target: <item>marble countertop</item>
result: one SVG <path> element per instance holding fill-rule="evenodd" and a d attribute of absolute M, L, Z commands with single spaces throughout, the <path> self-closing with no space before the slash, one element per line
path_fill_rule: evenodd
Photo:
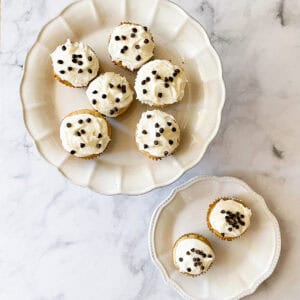
<path fill-rule="evenodd" d="M 56 169 L 41 158 L 24 127 L 18 90 L 25 57 L 42 26 L 62 10 L 71 0 L 2 0 L 0 64 L 1 126 L 0 170 L 1 203 L 0 216 L 0 299 L 10 300 L 155 299 L 180 299 L 173 290 L 164 284 L 160 274 L 150 260 L 147 244 L 147 229 L 153 209 L 170 193 L 172 188 L 199 174 L 227 175 L 241 178 L 265 198 L 269 206 L 279 220 L 282 234 L 282 253 L 275 272 L 249 299 L 298 299 L 300 291 L 300 272 L 298 264 L 298 248 L 300 244 L 299 190 L 300 178 L 300 86 L 299 82 L 300 56 L 300 2 L 296 0 L 235 1 L 221 0 L 179 0 L 175 1 L 199 21 L 206 29 L 223 63 L 227 96 L 220 130 L 201 162 L 173 184 L 140 196 L 103 196 L 70 183 Z"/>

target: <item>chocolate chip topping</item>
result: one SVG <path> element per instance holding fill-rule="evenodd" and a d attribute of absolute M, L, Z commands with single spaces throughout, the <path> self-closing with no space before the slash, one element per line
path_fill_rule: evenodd
<path fill-rule="evenodd" d="M 158 131 L 156 134 L 156 137 L 160 137 L 161 135 Z"/>
<path fill-rule="evenodd" d="M 146 94 L 147 92 L 147 90 L 145 89 L 143 89 L 143 94 Z"/>
<path fill-rule="evenodd" d="M 92 105 L 93 103 L 95 105 L 97 102 L 96 98 L 95 100 L 94 98 L 92 101 Z"/>
<path fill-rule="evenodd" d="M 146 132 L 145 128 L 142 132 L 143 134 L 147 134 L 147 130 Z"/>
<path fill-rule="evenodd" d="M 173 140 L 170 140 L 168 141 L 171 146 L 174 142 L 173 141 Z"/>
<path fill-rule="evenodd" d="M 176 128 L 174 126 L 172 129 L 172 132 L 176 132 Z"/>
<path fill-rule="evenodd" d="M 78 65 L 83 65 L 83 62 L 82 61 L 78 61 Z"/>
<path fill-rule="evenodd" d="M 71 123 L 67 123 L 66 125 L 69 129 L 72 125 Z"/>
<path fill-rule="evenodd" d="M 159 123 L 155 123 L 155 128 L 159 128 L 160 124 L 159 126 Z"/>
<path fill-rule="evenodd" d="M 95 90 L 91 93 L 96 94 L 99 92 L 96 90 Z"/>
<path fill-rule="evenodd" d="M 132 30 L 135 34 L 137 32 L 137 28 L 133 27 L 135 28 L 132 28 Z"/>
<path fill-rule="evenodd" d="M 82 124 L 83 122 L 82 118 L 81 120 L 80 118 L 78 121 L 79 124 Z"/>
<path fill-rule="evenodd" d="M 92 69 L 88 69 L 88 71 L 91 75 L 92 72 Z"/>
<path fill-rule="evenodd" d="M 83 148 L 85 147 L 85 144 L 84 143 L 80 143 L 80 147 Z"/>
<path fill-rule="evenodd" d="M 141 55 L 137 55 L 136 58 L 137 61 L 140 61 L 141 59 Z"/>
<path fill-rule="evenodd" d="M 135 45 L 135 49 L 140 49 L 140 45 Z"/>
<path fill-rule="evenodd" d="M 88 61 L 92 61 L 92 56 L 88 56 Z"/>
<path fill-rule="evenodd" d="M 164 95 L 160 92 L 158 94 L 159 99 L 160 98 Z"/>
<path fill-rule="evenodd" d="M 59 71 L 61 74 L 65 74 L 65 72 L 66 71 L 63 70 Z"/>
<path fill-rule="evenodd" d="M 136 37 L 136 36 L 133 32 L 130 36 L 133 38 Z"/>
<path fill-rule="evenodd" d="M 69 66 L 68 69 L 68 71 L 72 71 L 73 69 L 73 68 Z"/>
<path fill-rule="evenodd" d="M 187 268 L 187 272 L 191 272 L 191 268 Z"/>
<path fill-rule="evenodd" d="M 155 70 L 153 70 L 152 73 L 154 75 L 158 72 Z"/>
<path fill-rule="evenodd" d="M 63 60 L 58 60 L 57 63 L 59 64 L 63 64 L 64 63 Z"/>
<path fill-rule="evenodd" d="M 154 140 L 154 145 L 158 145 L 159 142 L 156 140 Z"/>
<path fill-rule="evenodd" d="M 73 155 L 77 152 L 75 150 L 71 150 L 70 153 L 71 154 Z"/>
<path fill-rule="evenodd" d="M 119 36 L 115 36 L 115 40 L 118 41 L 120 40 L 120 37 Z"/>
<path fill-rule="evenodd" d="M 99 140 L 101 137 L 102 139 L 102 134 L 100 132 L 98 135 Z"/>
<path fill-rule="evenodd" d="M 97 148 L 101 148 L 102 145 L 101 144 L 97 144 L 96 148 L 97 146 Z"/>
<path fill-rule="evenodd" d="M 145 31 L 149 31 L 148 30 L 147 26 L 145 26 L 143 27 Z"/>
<path fill-rule="evenodd" d="M 161 79 L 161 76 L 157 75 L 156 78 L 157 80 Z"/>
<path fill-rule="evenodd" d="M 126 36 L 122 35 L 122 40 L 126 40 Z"/>
<path fill-rule="evenodd" d="M 144 85 L 146 84 L 146 80 L 142 80 L 141 84 Z"/>
<path fill-rule="evenodd" d="M 102 98 L 105 99 L 107 98 L 107 95 L 106 94 L 102 94 Z"/>
<path fill-rule="evenodd" d="M 64 51 L 67 49 L 65 45 L 63 45 L 62 48 L 63 52 Z"/>
<path fill-rule="evenodd" d="M 152 117 L 149 113 L 147 116 L 148 119 Z"/>
<path fill-rule="evenodd" d="M 144 42 L 146 44 L 150 43 L 149 42 L 149 39 L 145 39 Z"/>
<path fill-rule="evenodd" d="M 171 122 L 167 122 L 167 125 L 170 126 L 173 124 Z"/>
<path fill-rule="evenodd" d="M 78 73 L 82 73 L 83 71 L 84 70 L 80 69 L 79 68 Z"/>
<path fill-rule="evenodd" d="M 144 149 L 147 149 L 148 147 L 148 145 L 146 144 L 144 144 Z"/>
<path fill-rule="evenodd" d="M 170 84 L 166 83 L 164 84 L 165 88 L 168 88 L 170 86 L 168 85 Z"/>
<path fill-rule="evenodd" d="M 85 134 L 87 132 L 83 129 L 81 129 L 81 134 Z"/>
<path fill-rule="evenodd" d="M 161 133 L 165 132 L 164 131 L 164 128 L 160 128 L 159 131 Z"/>
<path fill-rule="evenodd" d="M 115 101 L 117 103 L 121 102 L 120 101 L 120 98 L 116 98 Z"/>
<path fill-rule="evenodd" d="M 92 122 L 91 121 L 91 118 L 87 118 L 86 121 L 88 123 Z"/>
<path fill-rule="evenodd" d="M 168 151 L 165 151 L 164 154 L 166 156 L 169 154 Z"/>
<path fill-rule="evenodd" d="M 115 86 L 111 83 L 109 83 L 109 87 L 112 88 Z"/>
<path fill-rule="evenodd" d="M 179 261 L 182 262 L 183 260 L 182 256 L 181 258 L 180 256 Z"/>

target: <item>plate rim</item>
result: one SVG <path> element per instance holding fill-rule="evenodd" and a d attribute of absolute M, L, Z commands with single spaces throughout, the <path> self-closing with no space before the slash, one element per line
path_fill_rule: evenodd
<path fill-rule="evenodd" d="M 228 176 L 211 176 L 207 175 L 201 176 L 201 175 L 192 178 L 179 186 L 174 188 L 168 196 L 157 206 L 152 215 L 151 218 L 148 231 L 148 248 L 152 262 L 159 271 L 165 282 L 169 285 L 174 288 L 177 293 L 185 299 L 190 300 L 194 299 L 189 295 L 174 281 L 169 277 L 167 272 L 163 265 L 160 261 L 156 253 L 154 238 L 156 229 L 156 225 L 159 218 L 160 214 L 165 207 L 174 200 L 177 193 L 188 188 L 195 183 L 205 181 L 229 181 L 237 183 L 243 186 L 248 191 L 254 195 L 265 207 L 265 211 L 269 216 L 272 222 L 276 241 L 275 249 L 273 258 L 268 270 L 261 275 L 250 287 L 239 294 L 226 300 L 237 300 L 249 295 L 253 294 L 256 290 L 267 278 L 271 276 L 277 265 L 281 251 L 281 238 L 280 227 L 278 221 L 267 205 L 266 202 L 262 196 L 254 191 L 250 186 L 239 178 Z"/>
<path fill-rule="evenodd" d="M 220 102 L 216 116 L 216 121 L 214 129 L 204 145 L 202 152 L 192 163 L 185 165 L 183 169 L 170 179 L 160 183 L 156 183 L 139 190 L 126 190 L 122 184 L 122 190 L 109 192 L 105 191 L 98 191 L 93 188 L 93 186 L 77 182 L 66 174 L 61 168 L 50 161 L 47 157 L 46 153 L 41 150 L 39 145 L 39 141 L 35 139 L 31 129 L 26 120 L 26 115 L 27 111 L 25 107 L 25 96 L 23 95 L 24 85 L 28 71 L 28 62 L 32 52 L 39 43 L 40 38 L 47 27 L 61 17 L 63 17 L 63 14 L 72 7 L 82 2 L 88 2 L 101 1 L 99 0 L 76 0 L 63 8 L 58 15 L 57 15 L 44 24 L 38 33 L 32 45 L 28 51 L 24 62 L 24 66 L 19 88 L 19 94 L 21 103 L 23 120 L 25 127 L 35 146 L 39 154 L 45 160 L 51 165 L 55 167 L 64 177 L 74 184 L 87 188 L 96 193 L 109 196 L 114 195 L 142 195 L 155 189 L 164 187 L 170 185 L 176 181 L 189 170 L 200 162 L 206 152 L 208 147 L 216 136 L 219 130 L 221 123 L 222 112 L 223 110 L 226 97 L 226 90 L 223 75 L 223 67 L 218 53 L 212 44 L 207 32 L 199 22 L 185 10 L 171 0 L 156 0 L 156 6 L 164 2 L 170 4 L 175 9 L 186 15 L 194 25 L 202 30 L 207 41 L 207 46 L 214 59 L 214 60 L 217 65 L 220 88 L 221 91 Z"/>

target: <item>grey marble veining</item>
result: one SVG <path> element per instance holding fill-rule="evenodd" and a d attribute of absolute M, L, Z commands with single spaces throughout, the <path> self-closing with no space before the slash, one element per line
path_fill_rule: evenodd
<path fill-rule="evenodd" d="M 2 0 L 2 24 L 0 58 L 1 131 L 0 166 L 0 205 L 0 299 L 10 300 L 155 299 L 180 299 L 164 282 L 150 261 L 147 245 L 147 229 L 153 209 L 171 192 L 172 188 L 199 174 L 207 174 L 236 176 L 244 180 L 266 199 L 267 203 L 279 220 L 282 232 L 282 255 L 274 273 L 249 299 L 298 299 L 300 274 L 298 264 L 299 230 L 300 134 L 299 118 L 300 112 L 300 2 L 296 0 L 235 1 L 221 0 L 179 0 L 175 1 L 204 26 L 222 60 L 227 94 L 220 131 L 200 163 L 171 185 L 140 196 L 103 196 L 74 185 L 64 178 L 57 170 L 42 159 L 24 127 L 18 91 L 25 57 L 42 25 L 55 16 L 71 1 L 67 0 Z"/>

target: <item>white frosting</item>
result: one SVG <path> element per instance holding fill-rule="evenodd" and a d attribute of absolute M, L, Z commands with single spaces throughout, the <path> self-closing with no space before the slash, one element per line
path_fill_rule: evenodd
<path fill-rule="evenodd" d="M 251 210 L 233 199 L 227 200 L 220 199 L 216 204 L 210 213 L 209 220 L 212 227 L 221 234 L 223 233 L 225 237 L 238 237 L 249 227 L 250 223 L 250 219 L 252 214 Z M 231 218 L 227 212 L 231 212 L 233 214 Z M 236 225 L 232 224 L 236 222 Z M 228 215 L 227 220 L 225 219 Z"/>
<path fill-rule="evenodd" d="M 121 62 L 123 66 L 127 67 L 128 69 L 132 71 L 139 68 L 153 56 L 154 44 L 153 39 L 151 34 L 147 29 L 140 25 L 130 24 L 121 24 L 114 29 L 111 35 L 108 48 L 111 57 L 114 62 Z"/>
<path fill-rule="evenodd" d="M 186 273 L 193 275 L 198 275 L 207 271 L 214 260 L 215 259 L 215 255 L 211 247 L 204 242 L 196 238 L 185 238 L 177 243 L 175 250 L 175 260 L 176 264 L 179 268 L 179 272 Z"/>
<path fill-rule="evenodd" d="M 90 102 L 94 109 L 107 116 L 114 117 L 118 116 L 120 110 L 125 108 L 129 106 L 133 99 L 133 92 L 130 87 L 126 78 L 118 74 L 112 72 L 108 72 L 101 75 L 91 82 L 86 92 Z"/>
<path fill-rule="evenodd" d="M 184 91 L 187 81 L 187 79 L 183 70 L 177 66 L 166 60 L 153 60 L 144 65 L 138 72 L 135 82 L 135 89 L 137 96 L 138 100 L 145 104 L 157 106 L 165 105 L 174 103 L 181 100 L 184 95 Z"/>
<path fill-rule="evenodd" d="M 61 79 L 70 83 L 75 87 L 83 87 L 87 86 L 90 81 L 98 74 L 99 68 L 99 63 L 98 59 L 96 55 L 90 47 L 86 45 L 81 42 L 72 42 L 68 39 L 65 44 L 59 45 L 51 55 L 54 71 Z M 79 55 L 79 57 L 74 57 L 74 55 Z"/>
<path fill-rule="evenodd" d="M 142 114 L 140 119 L 137 125 L 136 136 L 136 142 L 138 146 L 139 150 L 143 150 L 153 156 L 158 157 L 163 157 L 172 154 L 179 144 L 180 140 L 180 129 L 176 121 L 173 116 L 164 112 L 157 110 L 147 111 Z"/>
<path fill-rule="evenodd" d="M 103 152 L 107 146 L 110 141 L 110 138 L 108 134 L 108 126 L 106 121 L 102 118 L 96 117 L 90 114 L 85 113 L 65 117 L 63 120 L 60 127 L 60 136 L 63 146 L 66 150 L 72 154 L 77 157 L 84 157 L 89 156 L 95 154 L 99 154 Z M 75 151 L 75 153 L 71 153 L 71 151 Z M 83 122 L 79 121 L 82 120 Z"/>

